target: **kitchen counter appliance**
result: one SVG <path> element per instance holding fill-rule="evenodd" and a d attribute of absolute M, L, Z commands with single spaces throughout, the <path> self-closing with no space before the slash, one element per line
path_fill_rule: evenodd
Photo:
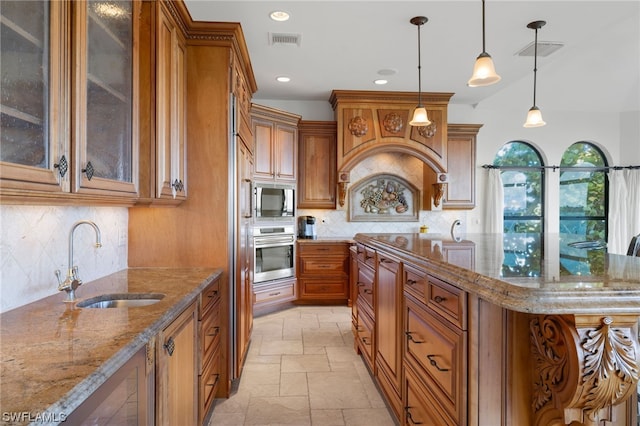
<path fill-rule="evenodd" d="M 306 239 L 316 239 L 317 237 L 316 222 L 316 218 L 313 216 L 300 216 L 298 219 L 298 237 Z"/>
<path fill-rule="evenodd" d="M 273 226 L 258 227 L 254 228 L 254 283 L 257 283 L 279 279 L 295 277 L 295 229 L 293 225 Z"/>

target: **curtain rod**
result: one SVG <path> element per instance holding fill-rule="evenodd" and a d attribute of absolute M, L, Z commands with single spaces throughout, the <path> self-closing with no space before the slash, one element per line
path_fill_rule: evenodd
<path fill-rule="evenodd" d="M 523 169 L 525 168 L 542 170 L 547 169 L 551 169 L 555 172 L 557 169 L 572 170 L 602 171 L 609 170 L 636 169 L 640 169 L 640 165 L 630 166 L 618 166 L 596 167 L 565 166 L 558 166 L 556 165 L 548 166 L 500 166 L 496 165 L 484 164 L 481 168 L 490 169 L 503 169 L 507 170 L 512 169 Z"/>

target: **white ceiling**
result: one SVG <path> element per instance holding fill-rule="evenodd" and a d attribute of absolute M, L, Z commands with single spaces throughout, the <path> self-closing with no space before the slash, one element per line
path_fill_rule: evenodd
<path fill-rule="evenodd" d="M 430 92 L 453 92 L 452 104 L 504 103 L 517 98 L 520 104 L 531 106 L 533 93 L 533 57 L 522 57 L 515 54 L 534 40 L 534 31 L 525 27 L 530 21 L 543 20 L 548 23 L 538 31 L 538 41 L 563 42 L 565 47 L 546 57 L 538 57 L 537 102 L 541 109 L 577 111 L 640 111 L 640 0 L 612 1 L 486 0 L 486 50 L 492 57 L 502 80 L 493 86 L 474 88 L 466 87 L 475 59 L 482 50 L 482 0 L 414 1 L 346 1 L 330 0 L 252 1 L 184 0 L 193 19 L 203 21 L 241 22 L 258 87 L 253 99 L 296 100 L 328 100 L 332 89 L 356 90 L 418 91 L 417 27 L 408 21 L 415 16 L 425 16 L 430 20 L 421 28 L 422 60 L 422 90 Z M 269 45 L 269 33 L 300 34 L 301 45 Z M 380 69 L 395 69 L 386 86 L 373 85 Z M 292 16 L 288 22 L 273 22 L 268 14 L 275 10 L 285 10 Z M 274 80 L 279 75 L 291 76 L 291 82 L 284 84 Z"/>

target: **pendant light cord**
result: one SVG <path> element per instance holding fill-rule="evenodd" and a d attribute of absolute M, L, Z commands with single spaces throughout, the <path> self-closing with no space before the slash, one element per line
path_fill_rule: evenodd
<path fill-rule="evenodd" d="M 418 68 L 419 82 L 418 87 L 419 85 L 419 90 L 418 107 L 422 107 L 421 98 L 421 45 L 420 28 L 423 24 L 418 24 Z"/>
<path fill-rule="evenodd" d="M 482 0 L 482 54 L 486 54 L 485 41 L 485 0 Z"/>
<path fill-rule="evenodd" d="M 536 92 L 537 70 L 537 56 L 538 34 L 538 29 L 536 26 L 535 31 L 534 52 L 534 75 L 533 96 L 533 105 L 535 108 L 536 104 Z"/>

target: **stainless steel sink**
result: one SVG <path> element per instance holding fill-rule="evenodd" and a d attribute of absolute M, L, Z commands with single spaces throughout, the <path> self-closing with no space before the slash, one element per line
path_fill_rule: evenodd
<path fill-rule="evenodd" d="M 163 299 L 165 295 L 160 293 L 121 293 L 119 294 L 106 294 L 97 296 L 78 302 L 75 306 L 82 308 L 125 308 L 145 306 L 151 305 L 156 303 Z"/>

